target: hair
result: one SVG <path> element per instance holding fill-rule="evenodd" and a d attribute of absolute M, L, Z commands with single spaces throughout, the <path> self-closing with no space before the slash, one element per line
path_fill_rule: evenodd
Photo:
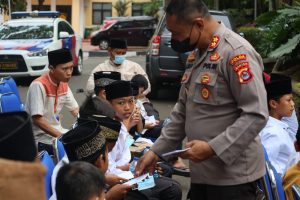
<path fill-rule="evenodd" d="M 105 90 L 105 87 L 96 86 L 96 84 L 94 88 L 94 92 L 98 97 L 98 95 L 101 90 Z"/>
<path fill-rule="evenodd" d="M 76 161 L 69 164 L 64 165 L 59 171 L 57 175 L 55 188 L 57 196 L 57 200 L 88 200 L 94 196 L 98 196 L 103 190 L 105 186 L 105 179 L 104 175 L 101 171 L 91 164 L 87 162 Z"/>
<path fill-rule="evenodd" d="M 94 156 L 94 159 L 93 159 L 89 162 L 94 165 L 95 165 L 96 162 L 98 158 L 102 155 L 104 159 L 109 159 L 107 158 L 106 157 L 106 152 L 107 150 L 106 145 L 107 147 L 106 143 L 105 141 L 105 143 L 101 148 L 97 154 L 99 156 Z"/>
<path fill-rule="evenodd" d="M 132 82 L 136 83 L 138 87 L 143 87 L 145 91 L 148 87 L 148 82 L 146 78 L 142 75 L 140 74 L 138 74 L 134 76 L 131 80 L 131 82 Z"/>
<path fill-rule="evenodd" d="M 167 15 L 171 15 L 175 14 L 177 17 L 177 19 L 182 21 L 189 22 L 193 20 L 194 18 L 199 17 L 207 18 L 210 17 L 210 14 L 208 9 L 204 2 L 201 0 L 171 0 L 167 7 L 166 6 L 166 11 Z"/>
<path fill-rule="evenodd" d="M 268 110 L 272 110 L 271 109 L 269 104 L 270 100 L 273 100 L 277 102 L 280 102 L 281 97 L 285 95 L 279 95 L 281 96 L 271 97 L 267 96 L 268 108 Z"/>

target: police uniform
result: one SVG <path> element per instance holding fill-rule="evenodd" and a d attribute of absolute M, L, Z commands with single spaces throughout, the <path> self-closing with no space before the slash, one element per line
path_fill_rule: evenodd
<path fill-rule="evenodd" d="M 171 114 L 171 122 L 163 128 L 161 137 L 153 145 L 152 150 L 158 154 L 164 153 L 175 149 L 186 136 L 188 141 L 195 140 L 206 140 L 215 153 L 215 155 L 202 162 L 190 162 L 191 178 L 192 184 L 202 184 L 222 186 L 235 185 L 252 182 L 262 177 L 265 173 L 265 166 L 263 150 L 260 139 L 258 135 L 261 129 L 265 126 L 268 114 L 265 88 L 262 77 L 263 65 L 261 57 L 247 41 L 235 33 L 228 29 L 221 23 L 215 33 L 209 46 L 206 51 L 198 53 L 192 68 L 186 70 L 182 78 L 182 84 L 178 100 Z"/>

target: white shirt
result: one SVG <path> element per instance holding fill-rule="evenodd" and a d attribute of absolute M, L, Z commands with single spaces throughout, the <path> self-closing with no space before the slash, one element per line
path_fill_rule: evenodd
<path fill-rule="evenodd" d="M 290 136 L 292 140 L 296 141 L 296 136 L 299 125 L 298 122 L 295 110 L 294 110 L 291 117 L 283 117 L 281 120 L 281 121 L 287 123 L 289 127 L 288 128 L 289 136 Z"/>
<path fill-rule="evenodd" d="M 53 171 L 51 178 L 51 186 L 53 194 L 52 195 L 49 200 L 55 200 L 57 199 L 56 194 L 55 185 L 56 187 L 56 179 L 59 169 L 64 165 L 69 163 L 69 161 L 67 155 L 65 154 L 63 158 L 58 162 Z"/>
<path fill-rule="evenodd" d="M 128 164 L 129 163 L 131 159 L 131 155 L 130 150 L 128 146 L 126 146 L 126 140 L 128 136 L 129 138 L 129 134 L 126 127 L 122 122 L 121 125 L 122 123 L 119 136 L 117 141 L 114 147 L 111 152 L 109 152 L 108 156 L 109 160 L 109 164 L 107 172 L 107 174 L 111 174 L 120 175 L 125 172 L 121 170 L 116 167 L 121 166 Z"/>
<path fill-rule="evenodd" d="M 60 115 L 61 109 L 65 106 L 70 112 L 78 108 L 78 105 L 67 83 L 62 82 L 58 85 L 53 82 L 48 74 L 45 74 L 40 77 L 34 80 L 31 84 L 29 88 L 27 93 L 26 106 L 26 111 L 31 115 L 29 116 L 39 115 L 44 117 L 50 125 L 62 133 L 69 131 L 63 128 L 61 124 Z M 34 123 L 32 127 L 36 141 L 45 143 L 52 144 L 53 137 L 47 134 L 37 126 Z"/>
<path fill-rule="evenodd" d="M 116 66 L 112 65 L 110 60 L 106 60 L 105 62 L 100 64 L 92 70 L 92 71 L 87 82 L 87 84 L 86 89 L 89 94 L 93 94 L 94 92 L 94 73 L 100 71 L 115 71 L 121 73 L 121 79 L 127 81 L 131 81 L 132 77 L 138 74 L 142 75 L 147 79 L 149 86 L 144 92 L 144 94 L 148 94 L 151 90 L 151 86 L 147 75 L 142 67 L 137 63 L 133 62 L 129 60 L 124 60 L 124 61 L 120 66 Z"/>
<path fill-rule="evenodd" d="M 279 174 L 283 176 L 288 168 L 293 165 L 295 161 L 293 160 L 295 157 L 296 152 L 294 146 L 294 142 L 289 136 L 288 129 L 288 125 L 285 123 L 270 116 L 269 115 L 269 120 L 264 128 L 260 133 L 260 135 L 262 143 L 266 150 L 271 163 Z"/>

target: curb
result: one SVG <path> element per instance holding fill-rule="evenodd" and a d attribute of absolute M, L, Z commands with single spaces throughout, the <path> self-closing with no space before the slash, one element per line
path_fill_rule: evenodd
<path fill-rule="evenodd" d="M 109 54 L 105 51 L 101 52 L 100 50 L 99 52 L 93 51 L 88 51 L 83 53 L 87 54 L 87 57 L 107 57 L 108 55 Z M 147 51 L 127 51 L 127 52 L 126 56 L 128 57 L 132 57 L 137 56 L 146 55 Z"/>

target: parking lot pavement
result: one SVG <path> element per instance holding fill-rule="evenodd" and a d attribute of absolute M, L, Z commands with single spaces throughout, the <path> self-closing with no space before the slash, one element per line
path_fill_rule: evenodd
<path fill-rule="evenodd" d="M 88 57 L 95 57 L 102 56 L 104 57 L 108 55 L 106 50 L 100 50 L 98 46 L 92 46 L 89 39 L 84 39 L 82 45 L 83 53 L 84 51 L 87 56 L 88 54 Z M 131 57 L 139 55 L 145 55 L 147 50 L 147 46 L 128 46 L 127 57 Z"/>

